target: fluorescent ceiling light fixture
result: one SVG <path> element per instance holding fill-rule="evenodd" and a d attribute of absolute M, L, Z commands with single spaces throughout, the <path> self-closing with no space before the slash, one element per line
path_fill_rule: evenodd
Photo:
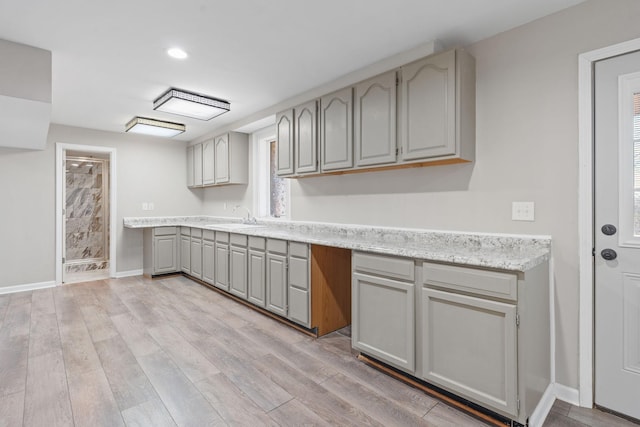
<path fill-rule="evenodd" d="M 148 135 L 166 137 L 172 137 L 185 132 L 186 128 L 185 125 L 181 124 L 163 121 L 140 117 L 135 117 L 126 124 L 125 131 L 126 132 L 136 133 Z"/>
<path fill-rule="evenodd" d="M 183 91 L 172 88 L 153 102 L 153 109 L 156 110 L 202 120 L 209 120 L 229 111 L 231 105 L 226 101 L 217 99 Z"/>
<path fill-rule="evenodd" d="M 187 53 L 183 50 L 179 48 L 172 48 L 167 50 L 167 54 L 171 57 L 177 59 L 185 59 L 188 57 Z"/>

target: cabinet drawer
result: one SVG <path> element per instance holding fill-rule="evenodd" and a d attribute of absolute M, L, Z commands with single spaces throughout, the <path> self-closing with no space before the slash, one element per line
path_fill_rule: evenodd
<path fill-rule="evenodd" d="M 287 241 L 274 239 L 268 239 L 267 242 L 267 248 L 268 252 L 274 253 L 287 254 Z"/>
<path fill-rule="evenodd" d="M 247 245 L 247 237 L 246 235 L 238 234 L 231 234 L 230 237 L 230 243 L 233 245 L 246 247 Z"/>
<path fill-rule="evenodd" d="M 216 231 L 216 242 L 227 243 L 229 242 L 229 233 L 227 232 Z"/>
<path fill-rule="evenodd" d="M 156 236 L 169 235 L 175 235 L 177 232 L 177 227 L 172 226 L 170 227 L 158 227 L 154 228 L 154 235 Z"/>
<path fill-rule="evenodd" d="M 191 231 L 190 227 L 181 226 L 180 229 L 181 234 L 184 235 L 189 236 L 191 235 Z"/>
<path fill-rule="evenodd" d="M 215 240 L 215 231 L 211 230 L 202 230 L 202 237 L 204 240 L 208 240 L 211 241 Z"/>
<path fill-rule="evenodd" d="M 199 228 L 191 228 L 191 236 L 194 237 L 198 238 L 202 238 L 202 232 L 203 230 Z"/>
<path fill-rule="evenodd" d="M 289 245 L 289 254 L 296 257 L 308 259 L 309 255 L 309 249 L 307 244 L 303 243 L 294 242 L 290 242 Z"/>
<path fill-rule="evenodd" d="M 249 236 L 248 243 L 250 248 L 261 250 L 265 250 L 266 246 L 266 239 L 262 237 Z"/>
<path fill-rule="evenodd" d="M 414 259 L 403 258 L 358 252 L 353 252 L 353 265 L 354 271 L 408 281 L 415 281 L 415 276 Z"/>
<path fill-rule="evenodd" d="M 423 265 L 423 280 L 425 285 L 438 287 L 468 293 L 516 301 L 517 299 L 517 276 L 513 274 L 481 270 L 469 268 L 429 263 L 425 262 Z"/>

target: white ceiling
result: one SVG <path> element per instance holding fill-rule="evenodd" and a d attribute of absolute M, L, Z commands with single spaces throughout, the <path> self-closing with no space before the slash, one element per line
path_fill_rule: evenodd
<path fill-rule="evenodd" d="M 192 140 L 217 128 L 239 120 L 291 97 L 394 54 L 438 38 L 447 46 L 463 46 L 576 4 L 581 0 L 186 0 L 0 0 L 0 38 L 49 50 L 53 57 L 52 123 L 123 132 L 125 123 L 136 115 L 185 123 L 188 131 L 175 139 Z M 231 102 L 231 112 L 206 122 L 153 111 L 152 102 L 171 86 L 222 98 Z M 181 61 L 169 58 L 164 52 L 175 45 L 189 53 L 189 58 Z"/>

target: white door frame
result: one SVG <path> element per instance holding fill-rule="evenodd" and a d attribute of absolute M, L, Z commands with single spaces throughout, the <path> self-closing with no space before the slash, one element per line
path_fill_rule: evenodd
<path fill-rule="evenodd" d="M 594 351 L 594 300 L 593 296 L 594 288 L 594 262 L 592 253 L 594 246 L 593 236 L 594 230 L 594 204 L 593 195 L 594 175 L 593 171 L 594 163 L 593 153 L 594 143 L 593 123 L 594 113 L 594 104 L 593 91 L 594 77 L 593 70 L 594 62 L 616 56 L 640 50 L 640 38 L 584 53 L 579 56 L 579 199 L 578 203 L 579 227 L 579 272 L 580 294 L 579 319 L 579 402 L 582 407 L 593 407 Z"/>
<path fill-rule="evenodd" d="M 111 147 L 84 145 L 61 143 L 56 143 L 56 195 L 55 222 L 56 226 L 55 275 L 55 282 L 57 287 L 62 284 L 63 273 L 62 268 L 62 257 L 64 252 L 63 248 L 64 240 L 62 233 L 63 229 L 63 219 L 62 210 L 65 205 L 63 198 L 63 187 L 65 184 L 65 150 L 71 150 L 79 152 L 102 153 L 108 154 L 109 158 L 109 231 L 110 238 L 109 251 L 109 274 L 111 278 L 116 276 L 116 205 L 116 149 Z"/>

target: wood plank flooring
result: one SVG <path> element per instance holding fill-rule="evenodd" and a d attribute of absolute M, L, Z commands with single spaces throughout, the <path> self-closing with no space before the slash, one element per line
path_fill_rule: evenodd
<path fill-rule="evenodd" d="M 351 350 L 349 337 L 337 332 L 316 340 L 277 322 L 184 277 L 149 280 L 141 277 L 96 281 L 0 296 L 0 426 L 280 426 L 325 425 L 356 426 L 481 426 L 485 424 L 359 362 Z M 573 407 L 563 402 L 556 402 L 546 424 L 550 426 L 635 425 L 599 411 Z"/>

